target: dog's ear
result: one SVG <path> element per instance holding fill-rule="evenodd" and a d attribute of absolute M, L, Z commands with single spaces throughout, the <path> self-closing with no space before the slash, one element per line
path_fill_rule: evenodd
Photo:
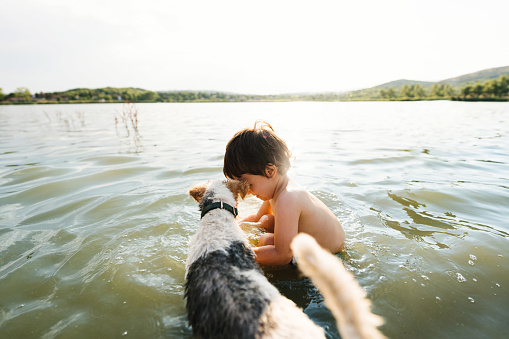
<path fill-rule="evenodd" d="M 206 190 L 207 186 L 207 184 L 198 184 L 200 185 L 195 185 L 190 188 L 189 193 L 197 202 L 201 202 L 200 201 L 204 194 Z"/>
<path fill-rule="evenodd" d="M 236 200 L 239 195 L 243 200 L 247 194 L 248 194 L 250 186 L 248 182 L 246 181 L 240 180 L 242 181 L 236 180 L 227 180 L 225 183 L 227 187 L 233 194 Z"/>

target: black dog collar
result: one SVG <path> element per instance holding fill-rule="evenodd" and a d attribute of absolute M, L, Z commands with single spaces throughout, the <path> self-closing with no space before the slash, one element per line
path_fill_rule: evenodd
<path fill-rule="evenodd" d="M 238 217 L 238 212 L 237 208 L 233 207 L 230 205 L 221 201 L 222 202 L 215 202 L 207 206 L 202 210 L 201 217 L 202 219 L 205 215 L 205 214 L 212 210 L 217 209 L 224 209 L 232 213 L 234 217 Z"/>

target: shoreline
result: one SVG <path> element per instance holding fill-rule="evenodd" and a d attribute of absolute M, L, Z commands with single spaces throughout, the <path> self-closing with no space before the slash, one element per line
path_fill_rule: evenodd
<path fill-rule="evenodd" d="M 453 97 L 451 98 L 423 98 L 415 99 L 411 98 L 399 99 L 360 99 L 338 100 L 313 100 L 308 98 L 296 99 L 289 98 L 258 100 L 199 100 L 177 101 L 143 101 L 131 102 L 136 104 L 141 103 L 241 103 L 274 102 L 384 102 L 433 101 L 441 101 L 486 102 L 509 102 L 509 98 L 467 98 Z M 44 101 L 22 102 L 0 102 L 0 105 L 52 105 L 81 104 L 125 104 L 127 101 L 80 101 Z"/>

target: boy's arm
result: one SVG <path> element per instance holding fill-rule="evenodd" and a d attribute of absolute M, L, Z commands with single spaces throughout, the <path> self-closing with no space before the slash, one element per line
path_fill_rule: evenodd
<path fill-rule="evenodd" d="M 281 197 L 277 203 L 275 218 L 274 241 L 274 245 L 270 245 L 259 247 L 253 249 L 256 255 L 256 260 L 259 264 L 275 266 L 281 266 L 289 264 L 293 256 L 290 246 L 292 240 L 298 233 L 298 223 L 300 215 L 300 209 L 292 197 L 285 197 L 288 199 L 281 199 Z"/>
<path fill-rule="evenodd" d="M 239 221 L 242 222 L 258 222 L 262 216 L 268 214 L 272 214 L 272 209 L 269 201 L 264 201 L 261 206 L 257 213 L 249 215 L 241 220 Z"/>

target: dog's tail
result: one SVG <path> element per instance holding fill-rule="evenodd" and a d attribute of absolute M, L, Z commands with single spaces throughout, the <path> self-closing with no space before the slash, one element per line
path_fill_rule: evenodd
<path fill-rule="evenodd" d="M 370 312 L 370 301 L 366 297 L 366 293 L 354 278 L 352 274 L 347 271 L 339 259 L 320 247 L 312 236 L 301 233 L 293 239 L 291 247 L 297 259 L 299 269 L 309 277 L 324 297 L 326 306 L 330 309 L 336 319 L 341 337 L 346 339 L 385 338 L 377 329 L 383 322 L 382 318 Z"/>

